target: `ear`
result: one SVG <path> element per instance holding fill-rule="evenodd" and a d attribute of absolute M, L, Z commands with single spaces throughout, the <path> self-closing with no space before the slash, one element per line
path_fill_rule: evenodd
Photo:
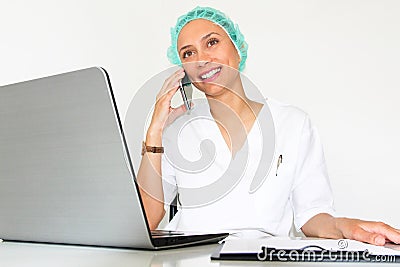
<path fill-rule="evenodd" d="M 237 54 L 237 63 L 238 69 L 240 64 L 241 59 L 239 53 L 235 53 Z"/>

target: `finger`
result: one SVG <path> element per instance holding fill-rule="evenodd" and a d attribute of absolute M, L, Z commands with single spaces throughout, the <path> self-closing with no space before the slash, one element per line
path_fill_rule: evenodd
<path fill-rule="evenodd" d="M 172 83 L 170 82 L 175 79 L 175 77 L 182 75 L 183 72 L 184 74 L 184 70 L 183 68 L 179 68 L 179 69 L 170 75 L 164 82 L 164 84 Z"/>
<path fill-rule="evenodd" d="M 167 92 L 169 88 L 171 88 L 175 87 L 179 85 L 179 81 L 184 77 L 185 73 L 182 68 L 181 70 L 180 70 L 172 75 L 169 79 L 166 84 L 166 86 Z"/>
<path fill-rule="evenodd" d="M 399 244 L 400 244 L 400 231 L 389 226 L 390 227 L 386 229 L 384 233 L 382 233 L 388 240 L 394 243 Z"/>
<path fill-rule="evenodd" d="M 171 111 L 168 117 L 167 123 L 168 125 L 175 121 L 177 118 L 181 116 L 187 111 L 185 105 L 182 105 L 176 108 L 171 108 Z"/>
<path fill-rule="evenodd" d="M 175 92 L 179 85 L 179 81 L 184 77 L 184 72 L 182 68 L 180 69 L 172 74 L 172 75 L 165 80 L 163 85 L 158 95 L 157 96 L 158 98 L 166 94 L 172 90 Z"/>
<path fill-rule="evenodd" d="M 157 96 L 156 100 L 158 100 L 164 97 L 167 97 L 169 101 L 171 98 L 172 100 L 173 95 L 176 93 L 179 88 L 179 80 L 180 80 L 184 77 L 182 76 L 183 77 L 178 77 L 178 80 L 174 80 L 173 82 L 176 82 L 173 85 L 169 84 L 164 86 Z"/>
<path fill-rule="evenodd" d="M 385 236 L 384 236 L 380 234 L 367 231 L 362 228 L 356 228 L 358 229 L 353 232 L 353 236 L 352 239 L 368 243 L 375 245 L 380 245 L 380 246 L 385 244 L 386 240 Z"/>
<path fill-rule="evenodd" d="M 365 225 L 362 226 L 365 230 L 379 234 L 385 237 L 389 240 L 395 243 L 399 244 L 400 242 L 400 231 L 384 223 L 380 222 L 370 222 Z"/>

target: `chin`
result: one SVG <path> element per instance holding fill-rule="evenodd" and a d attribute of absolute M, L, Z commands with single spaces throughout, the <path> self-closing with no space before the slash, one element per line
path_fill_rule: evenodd
<path fill-rule="evenodd" d="M 198 82 L 194 83 L 194 84 L 196 87 L 197 88 L 208 96 L 217 96 L 225 92 L 226 88 L 223 87 L 223 86 L 212 83 Z"/>

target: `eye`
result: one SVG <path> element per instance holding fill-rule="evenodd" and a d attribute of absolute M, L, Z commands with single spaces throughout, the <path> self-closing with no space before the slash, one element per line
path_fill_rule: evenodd
<path fill-rule="evenodd" d="M 193 55 L 195 53 L 193 51 L 187 50 L 189 51 L 185 51 L 182 55 L 183 58 L 187 58 Z"/>
<path fill-rule="evenodd" d="M 209 47 L 216 45 L 219 41 L 219 40 L 215 38 L 212 38 L 208 40 L 207 45 Z"/>

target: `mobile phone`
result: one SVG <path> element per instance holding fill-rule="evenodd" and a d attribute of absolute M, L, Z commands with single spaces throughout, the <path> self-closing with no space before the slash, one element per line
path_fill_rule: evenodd
<path fill-rule="evenodd" d="M 180 82 L 179 89 L 180 90 L 184 105 L 185 105 L 186 109 L 186 111 L 189 111 L 191 108 L 191 104 L 193 91 L 192 84 L 189 77 L 185 71 L 185 75 L 183 78 Z"/>

